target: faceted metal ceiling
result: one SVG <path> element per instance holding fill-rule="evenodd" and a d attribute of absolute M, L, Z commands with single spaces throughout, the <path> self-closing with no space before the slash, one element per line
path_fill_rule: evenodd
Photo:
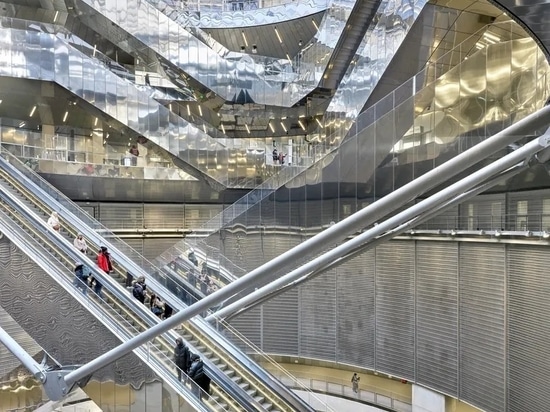
<path fill-rule="evenodd" d="M 283 21 L 273 25 L 266 25 L 251 27 L 219 28 L 209 28 L 204 30 L 213 38 L 229 50 L 237 52 L 256 53 L 260 55 L 285 59 L 295 57 L 305 45 L 309 43 L 313 37 L 317 32 L 315 25 L 319 26 L 325 12 L 321 12 L 312 15 L 304 16 L 298 19 Z"/>

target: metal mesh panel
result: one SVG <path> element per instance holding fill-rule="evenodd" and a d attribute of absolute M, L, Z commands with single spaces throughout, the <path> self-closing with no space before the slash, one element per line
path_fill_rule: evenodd
<path fill-rule="evenodd" d="M 145 204 L 143 207 L 144 220 L 142 225 L 146 228 L 163 228 L 178 229 L 184 227 L 184 210 L 182 205 L 172 205 L 150 204 Z"/>
<path fill-rule="evenodd" d="M 298 332 L 299 328 L 298 311 L 298 289 L 295 288 L 269 301 L 263 305 L 263 346 L 263 350 L 269 353 L 298 355 Z"/>
<path fill-rule="evenodd" d="M 337 287 L 337 340 L 336 355 L 339 362 L 358 365 L 368 368 L 374 368 L 375 338 L 374 334 L 375 316 L 375 289 L 374 284 L 375 254 L 374 250 L 370 250 L 343 264 L 338 268 Z"/>
<path fill-rule="evenodd" d="M 144 240 L 141 238 L 126 238 L 128 239 L 124 239 L 125 243 L 126 243 L 132 248 L 138 252 L 138 253 L 143 254 L 144 250 Z"/>
<path fill-rule="evenodd" d="M 489 411 L 505 411 L 505 260 L 504 245 L 474 244 L 464 243 L 460 245 L 459 316 L 459 398 Z"/>
<path fill-rule="evenodd" d="M 336 317 L 335 313 L 336 297 L 336 277 L 334 271 L 329 271 L 310 281 L 300 287 L 300 355 L 305 357 L 318 358 L 329 360 L 334 360 L 335 356 L 336 328 Z"/>
<path fill-rule="evenodd" d="M 550 278 L 547 271 L 550 266 L 550 258 L 547 247 L 540 247 L 513 245 L 508 247 L 508 348 L 509 354 L 508 385 L 508 411 L 543 411 L 548 410 L 550 403 L 550 393 L 548 389 L 548 371 L 550 371 L 550 358 L 548 354 L 548 343 L 550 339 L 550 301 L 549 297 L 550 285 Z"/>
<path fill-rule="evenodd" d="M 505 209 L 506 203 L 504 194 L 486 195 L 464 202 L 460 207 L 460 220 L 458 229 L 467 230 L 486 230 L 505 229 L 506 224 L 505 219 Z"/>
<path fill-rule="evenodd" d="M 458 243 L 428 242 L 418 242 L 416 252 L 416 334 L 417 338 L 416 361 L 416 381 L 451 395 L 457 396 L 458 386 L 457 378 L 458 362 Z"/>
<path fill-rule="evenodd" d="M 546 190 L 541 190 L 537 191 L 532 191 L 513 193 L 508 194 L 508 214 L 510 215 L 509 230 L 530 230 L 534 231 L 545 230 L 550 231 L 550 191 Z"/>
<path fill-rule="evenodd" d="M 111 230 L 124 229 L 129 229 L 142 228 L 143 224 L 143 207 L 140 203 L 136 205 L 132 204 L 100 204 L 99 217 L 100 222 Z"/>
<path fill-rule="evenodd" d="M 412 380 L 414 376 L 414 337 L 415 327 L 414 304 L 414 243 L 409 241 L 401 242 L 395 241 L 376 248 L 376 369 Z"/>
<path fill-rule="evenodd" d="M 141 254 L 147 259 L 151 261 L 153 260 L 165 251 L 181 240 L 180 238 L 144 238 L 142 244 L 142 249 Z"/>
<path fill-rule="evenodd" d="M 261 336 L 262 330 L 261 311 L 261 307 L 256 307 L 235 317 L 229 322 L 233 328 L 235 328 L 251 342 L 262 349 L 262 343 Z M 248 353 L 253 351 L 242 340 L 238 339 L 230 332 L 226 332 L 223 334 L 244 351 Z"/>

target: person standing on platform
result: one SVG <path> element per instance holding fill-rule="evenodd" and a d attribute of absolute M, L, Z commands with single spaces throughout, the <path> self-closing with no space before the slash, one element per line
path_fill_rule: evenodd
<path fill-rule="evenodd" d="M 358 373 L 354 373 L 351 379 L 353 392 L 356 393 L 358 393 L 358 387 L 360 379 L 360 377 L 356 374 Z"/>

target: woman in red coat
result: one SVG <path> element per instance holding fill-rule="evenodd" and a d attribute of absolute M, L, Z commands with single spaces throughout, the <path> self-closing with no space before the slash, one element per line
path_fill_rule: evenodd
<path fill-rule="evenodd" d="M 113 269 L 111 260 L 110 255 L 106 247 L 102 246 L 101 247 L 98 253 L 97 259 L 97 263 L 98 267 L 106 273 L 110 273 Z M 102 284 L 100 283 L 98 279 L 95 279 L 94 291 L 99 297 L 103 299 L 101 292 L 102 288 Z"/>

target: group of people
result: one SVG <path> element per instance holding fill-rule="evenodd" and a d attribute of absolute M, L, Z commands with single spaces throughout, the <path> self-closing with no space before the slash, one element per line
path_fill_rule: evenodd
<path fill-rule="evenodd" d="M 146 284 L 144 276 L 140 276 L 132 283 L 132 295 L 139 301 L 143 304 L 148 305 L 152 313 L 161 319 L 166 319 L 172 316 L 173 312 L 173 308 L 166 302 L 161 299 L 157 294 L 153 293 L 148 293 Z"/>
<path fill-rule="evenodd" d="M 210 278 L 208 271 L 207 262 L 202 262 L 201 269 L 198 278 L 201 291 L 204 295 L 209 295 L 213 293 L 219 289 L 218 285 L 214 279 Z M 195 288 L 196 278 L 195 273 L 196 269 L 199 265 L 199 262 L 195 254 L 194 250 L 192 248 L 188 254 L 188 259 L 195 267 L 191 269 L 188 273 L 188 282 L 192 284 Z"/>
<path fill-rule="evenodd" d="M 103 284 L 95 277 L 91 273 L 91 271 L 83 262 L 77 261 L 74 268 L 75 276 L 75 284 L 86 296 L 88 288 L 93 288 L 94 293 L 100 298 L 104 299 L 102 292 Z M 107 247 L 101 246 L 98 251 L 96 259 L 97 267 L 109 275 L 113 270 L 113 262 Z M 87 243 L 82 234 L 79 232 L 73 243 L 74 247 L 82 253 L 87 255 L 88 248 Z"/>
<path fill-rule="evenodd" d="M 285 154 L 282 152 L 279 153 L 276 148 L 274 148 L 272 153 L 273 163 L 283 165 L 285 162 L 286 154 Z"/>
<path fill-rule="evenodd" d="M 210 384 L 211 380 L 207 375 L 204 369 L 204 365 L 198 354 L 193 354 L 183 342 L 183 338 L 177 338 L 173 356 L 174 363 L 176 364 L 178 380 L 181 381 L 184 373 L 193 381 L 192 390 L 201 400 L 203 393 L 209 394 L 210 390 Z"/>

